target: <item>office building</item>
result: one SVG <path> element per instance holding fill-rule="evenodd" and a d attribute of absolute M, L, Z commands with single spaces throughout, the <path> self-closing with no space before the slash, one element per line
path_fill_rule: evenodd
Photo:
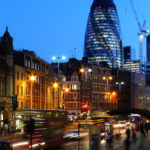
<path fill-rule="evenodd" d="M 120 29 L 118 16 L 115 4 L 114 4 L 113 0 L 94 0 L 90 10 L 85 36 L 84 51 L 84 57 L 88 57 L 89 61 L 90 62 L 94 62 L 98 63 L 105 62 L 111 67 L 121 67 L 122 63 L 122 45 L 120 33 Z"/>

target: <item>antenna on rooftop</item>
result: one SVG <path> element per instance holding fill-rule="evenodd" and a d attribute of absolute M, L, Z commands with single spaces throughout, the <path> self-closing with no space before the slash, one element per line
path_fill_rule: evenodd
<path fill-rule="evenodd" d="M 75 47 L 73 51 L 72 57 L 75 58 L 76 58 L 76 52 L 77 48 Z"/>

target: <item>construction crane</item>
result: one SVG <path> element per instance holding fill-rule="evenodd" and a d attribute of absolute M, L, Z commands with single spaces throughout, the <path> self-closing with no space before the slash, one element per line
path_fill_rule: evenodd
<path fill-rule="evenodd" d="M 146 38 L 146 34 L 150 31 L 149 30 L 145 30 L 145 26 L 146 22 L 144 19 L 143 26 L 141 24 L 137 15 L 134 5 L 132 0 L 129 0 L 133 11 L 135 17 L 139 28 L 139 34 L 138 32 L 139 40 L 139 50 L 140 58 L 139 56 L 140 60 L 140 72 L 143 70 L 141 68 L 143 64 L 143 40 L 145 36 Z"/>

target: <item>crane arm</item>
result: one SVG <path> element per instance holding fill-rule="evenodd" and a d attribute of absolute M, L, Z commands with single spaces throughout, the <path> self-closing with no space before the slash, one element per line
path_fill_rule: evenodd
<path fill-rule="evenodd" d="M 138 17 L 136 11 L 132 0 L 129 0 L 134 14 L 139 28 L 140 32 L 142 31 L 142 28 Z"/>

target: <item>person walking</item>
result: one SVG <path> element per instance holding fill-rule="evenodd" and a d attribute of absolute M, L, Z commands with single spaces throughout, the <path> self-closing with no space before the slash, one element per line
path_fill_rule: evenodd
<path fill-rule="evenodd" d="M 130 133 L 130 129 L 129 128 L 126 130 L 126 134 L 129 139 L 130 139 L 130 135 L 131 137 Z"/>
<path fill-rule="evenodd" d="M 124 142 L 125 150 L 130 150 L 130 140 L 128 136 L 127 136 Z"/>
<path fill-rule="evenodd" d="M 134 128 L 132 126 L 132 143 L 135 143 L 137 138 L 136 135 Z"/>
<path fill-rule="evenodd" d="M 145 135 L 144 130 L 140 129 L 140 132 L 138 136 L 137 137 L 137 144 L 138 150 L 143 150 L 145 138 Z"/>
<path fill-rule="evenodd" d="M 125 150 L 130 150 L 130 130 L 129 127 L 126 131 L 126 138 L 124 142 Z"/>

